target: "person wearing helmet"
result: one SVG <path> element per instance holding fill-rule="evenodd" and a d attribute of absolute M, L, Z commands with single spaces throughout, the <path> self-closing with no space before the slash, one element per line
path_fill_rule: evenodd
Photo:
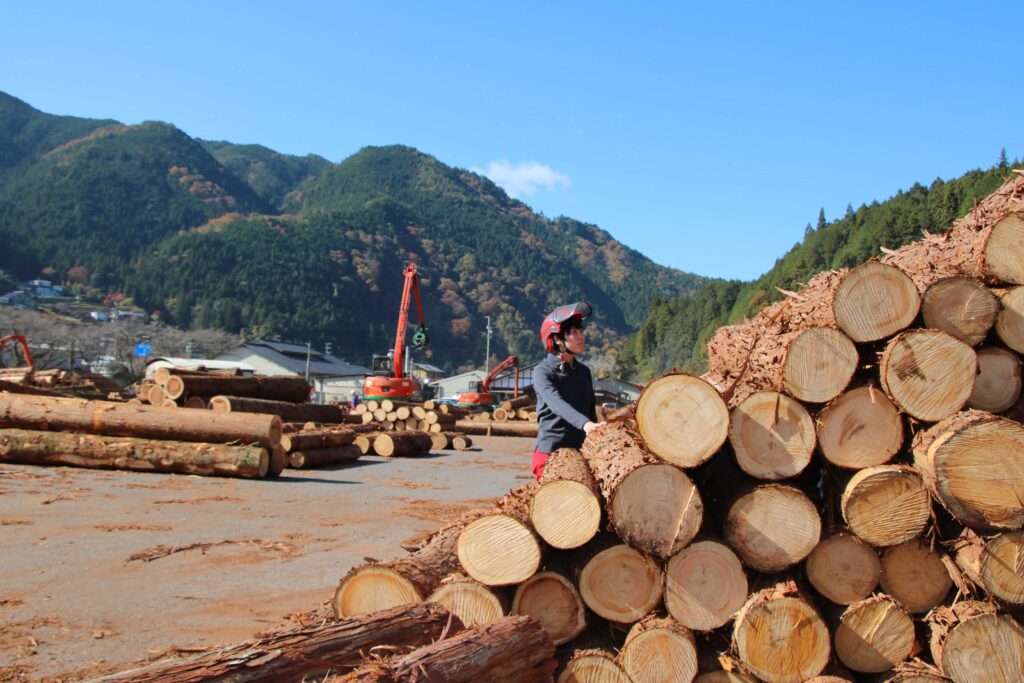
<path fill-rule="evenodd" d="M 540 479 L 549 454 L 560 448 L 580 448 L 587 434 L 605 423 L 597 423 L 595 397 L 590 369 L 577 358 L 585 352 L 584 320 L 592 314 L 591 306 L 584 302 L 558 307 L 544 319 L 539 333 L 548 355 L 533 371 L 533 386 L 536 394 L 538 434 L 533 455 L 532 470 L 536 478 Z"/>

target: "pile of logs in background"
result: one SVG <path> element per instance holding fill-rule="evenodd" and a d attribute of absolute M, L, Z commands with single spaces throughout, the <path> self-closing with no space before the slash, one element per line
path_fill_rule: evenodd
<path fill-rule="evenodd" d="M 556 665 L 536 664 L 537 645 L 525 645 L 530 621 L 540 624 L 558 651 L 559 680 L 686 681 L 1021 681 L 1024 673 L 1024 428 L 1021 424 L 1021 359 L 1024 337 L 1024 178 L 1014 178 L 943 235 L 925 238 L 854 269 L 822 273 L 748 322 L 720 329 L 709 345 L 709 372 L 701 378 L 671 373 L 647 385 L 631 415 L 591 434 L 581 450 L 554 453 L 540 482 L 511 491 L 494 509 L 477 511 L 454 521 L 401 559 L 355 566 L 341 580 L 332 602 L 338 619 L 354 619 L 405 603 L 437 602 L 471 630 L 502 623 L 502 641 L 474 634 L 478 649 L 507 663 L 534 662 L 531 676 L 517 672 L 518 680 L 547 680 Z M 351 680 L 393 680 L 394 669 L 381 663 L 352 674 Z"/>

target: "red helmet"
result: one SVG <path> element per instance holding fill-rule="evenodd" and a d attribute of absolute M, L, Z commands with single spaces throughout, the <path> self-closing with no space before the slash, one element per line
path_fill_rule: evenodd
<path fill-rule="evenodd" d="M 588 303 L 584 302 L 577 303 L 558 307 L 545 318 L 540 329 L 540 336 L 547 352 L 552 353 L 556 351 L 554 336 L 562 332 L 563 324 L 577 317 L 581 321 L 591 315 L 592 309 Z"/>

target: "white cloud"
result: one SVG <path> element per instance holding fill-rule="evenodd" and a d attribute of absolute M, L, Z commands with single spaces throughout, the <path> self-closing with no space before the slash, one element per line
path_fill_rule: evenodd
<path fill-rule="evenodd" d="M 567 176 L 554 170 L 550 166 L 536 162 L 527 162 L 514 165 L 506 160 L 489 162 L 486 170 L 473 167 L 472 171 L 486 176 L 504 189 L 511 197 L 532 196 L 540 189 L 553 191 L 570 186 L 571 182 Z"/>

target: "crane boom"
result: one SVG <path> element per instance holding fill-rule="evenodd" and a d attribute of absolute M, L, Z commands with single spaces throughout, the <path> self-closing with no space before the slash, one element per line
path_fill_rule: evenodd
<path fill-rule="evenodd" d="M 424 321 L 419 283 L 419 276 L 415 263 L 410 263 L 404 270 L 405 277 L 398 319 L 394 349 L 389 356 L 374 356 L 372 360 L 373 375 L 366 377 L 364 381 L 364 397 L 368 399 L 410 399 L 419 393 L 419 385 L 417 381 L 407 378 L 405 373 L 406 343 L 410 305 L 414 297 L 419 324 L 412 338 L 412 345 L 416 347 L 426 346 L 428 342 L 427 330 Z"/>
<path fill-rule="evenodd" d="M 393 356 L 394 360 L 394 368 L 393 377 L 399 379 L 404 377 L 405 346 L 411 295 L 414 295 L 419 322 L 419 326 L 413 338 L 414 345 L 418 347 L 426 346 L 426 330 L 424 322 L 419 284 L 419 277 L 415 263 L 410 263 L 405 270 L 405 278 L 398 321 L 396 339 Z"/>

